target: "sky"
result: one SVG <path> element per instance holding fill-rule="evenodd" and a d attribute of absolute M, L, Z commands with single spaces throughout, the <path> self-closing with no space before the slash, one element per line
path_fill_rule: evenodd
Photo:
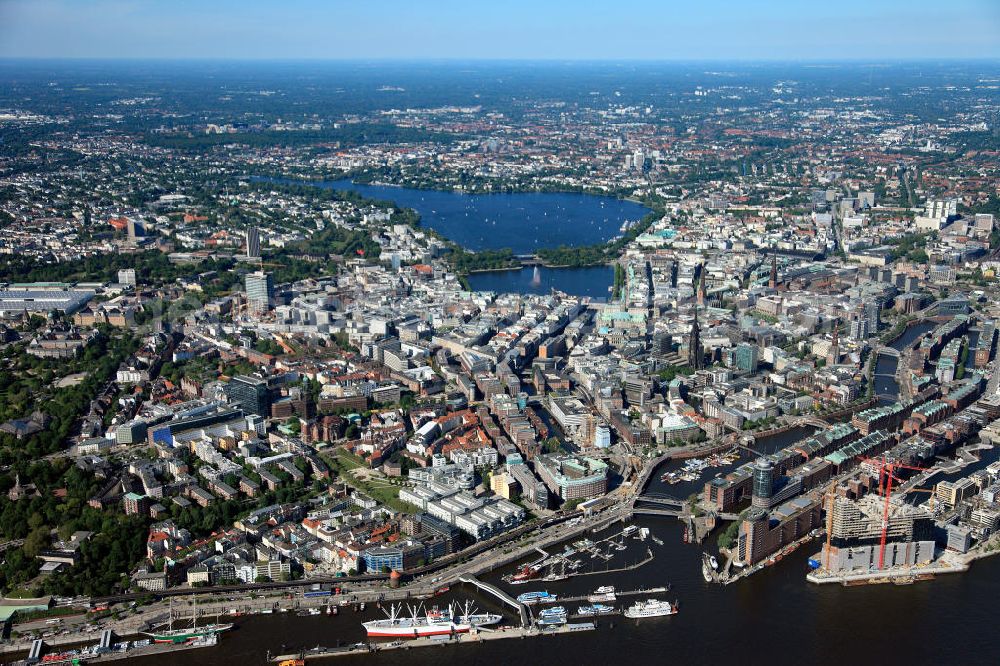
<path fill-rule="evenodd" d="M 1000 0 L 354 0 L 346 3 L 340 0 L 0 0 L 0 57 L 33 58 L 421 59 L 698 60 L 786 60 L 1000 58 Z"/>

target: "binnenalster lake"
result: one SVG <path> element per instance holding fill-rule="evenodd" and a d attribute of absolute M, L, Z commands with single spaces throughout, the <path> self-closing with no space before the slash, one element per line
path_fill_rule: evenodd
<path fill-rule="evenodd" d="M 546 294 L 554 289 L 574 295 L 608 299 L 609 289 L 613 281 L 614 271 L 611 266 L 603 265 L 589 267 L 569 268 L 524 267 L 518 270 L 477 272 L 469 275 L 468 280 L 472 288 L 477 291 L 492 291 L 501 293 Z"/>

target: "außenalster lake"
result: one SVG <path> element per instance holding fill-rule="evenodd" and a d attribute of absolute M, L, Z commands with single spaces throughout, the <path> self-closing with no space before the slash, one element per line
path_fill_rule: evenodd
<path fill-rule="evenodd" d="M 417 189 L 387 185 L 359 184 L 347 179 L 329 181 L 292 181 L 330 189 L 355 191 L 368 198 L 395 202 L 399 206 L 416 210 L 421 215 L 421 224 L 472 251 L 509 248 L 516 254 L 530 254 L 541 248 L 590 245 L 607 241 L 622 233 L 622 225 L 640 220 L 650 210 L 640 204 L 615 198 L 575 193 L 521 193 L 465 194 L 459 192 Z M 469 276 L 470 285 L 475 290 L 522 293 L 547 293 L 553 288 L 574 295 L 607 298 L 614 271 L 608 265 L 582 268 L 540 268 L 537 274 L 533 268 L 475 273 Z"/>
<path fill-rule="evenodd" d="M 575 193 L 522 193 L 466 194 L 449 191 L 416 189 L 386 185 L 358 184 L 346 179 L 308 183 L 320 187 L 341 190 L 353 190 L 368 198 L 392 201 L 403 207 L 415 209 L 420 215 L 422 224 L 471 251 L 509 248 L 516 254 L 530 254 L 541 248 L 553 248 L 561 245 L 580 246 L 604 242 L 620 234 L 623 223 L 640 220 L 649 210 L 640 204 L 615 198 Z"/>

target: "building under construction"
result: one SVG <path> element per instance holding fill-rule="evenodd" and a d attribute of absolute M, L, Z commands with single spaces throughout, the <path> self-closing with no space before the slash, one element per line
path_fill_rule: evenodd
<path fill-rule="evenodd" d="M 832 572 L 873 569 L 878 567 L 881 536 L 886 506 L 883 497 L 869 495 L 856 500 L 841 496 L 827 496 L 826 505 L 828 516 L 829 540 L 824 546 L 819 560 L 823 567 Z M 889 501 L 886 534 L 886 544 L 883 567 L 905 566 L 933 561 L 935 551 L 933 518 L 925 509 L 909 505 L 894 499 Z"/>

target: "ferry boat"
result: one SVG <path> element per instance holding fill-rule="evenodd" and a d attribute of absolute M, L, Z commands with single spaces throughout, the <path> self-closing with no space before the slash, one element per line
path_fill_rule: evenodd
<path fill-rule="evenodd" d="M 204 640 L 209 636 L 214 636 L 234 628 L 232 624 L 213 623 L 197 627 L 198 614 L 197 607 L 197 599 L 195 599 L 194 614 L 194 623 L 192 627 L 180 629 L 173 629 L 173 614 L 171 605 L 167 630 L 162 631 L 142 632 L 155 643 L 184 643 L 197 640 Z"/>
<path fill-rule="evenodd" d="M 467 603 L 464 608 L 456 612 L 454 605 L 442 610 L 435 607 L 428 611 L 422 611 L 419 607 L 409 606 L 409 616 L 400 615 L 401 606 L 392 606 L 384 619 L 362 623 L 368 637 L 411 638 L 448 635 L 470 632 L 474 628 L 496 624 L 503 620 L 500 614 L 476 613 Z"/>
<path fill-rule="evenodd" d="M 577 614 L 584 616 L 604 615 L 609 614 L 614 612 L 614 608 L 604 604 L 596 603 L 592 605 L 580 606 L 577 611 Z"/>
<path fill-rule="evenodd" d="M 596 589 L 592 594 L 588 595 L 587 600 L 592 603 L 599 602 L 610 601 L 612 602 L 616 600 L 615 588 L 612 586 L 603 586 Z"/>
<path fill-rule="evenodd" d="M 664 601 L 652 599 L 637 602 L 624 611 L 625 617 L 634 619 L 636 618 L 657 617 L 671 615 L 677 613 L 677 605 Z"/>
<path fill-rule="evenodd" d="M 533 592 L 527 592 L 522 594 L 517 597 L 517 601 L 528 605 L 532 605 L 555 602 L 558 596 L 547 591 L 535 591 Z"/>
<path fill-rule="evenodd" d="M 565 624 L 567 620 L 567 612 L 565 608 L 560 606 L 545 609 L 540 612 L 538 618 L 538 624 L 544 626 L 549 626 Z"/>

